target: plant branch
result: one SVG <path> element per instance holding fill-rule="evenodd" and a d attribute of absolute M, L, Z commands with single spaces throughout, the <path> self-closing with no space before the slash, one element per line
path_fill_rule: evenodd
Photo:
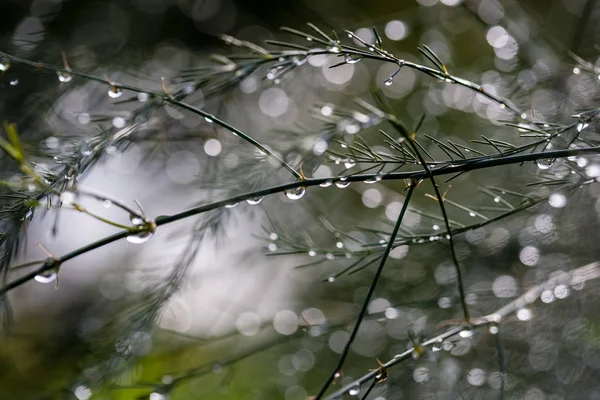
<path fill-rule="evenodd" d="M 403 205 L 394 228 L 389 239 L 384 253 L 381 258 L 377 269 L 357 317 L 356 322 L 348 340 L 335 367 L 315 397 L 315 400 L 320 400 L 335 378 L 336 375 L 343 365 L 348 355 L 352 345 L 358 333 L 362 321 L 367 311 L 369 303 L 377 285 L 387 259 L 392 249 L 401 224 L 411 199 L 412 195 L 417 183 L 414 180 L 409 186 Z"/>

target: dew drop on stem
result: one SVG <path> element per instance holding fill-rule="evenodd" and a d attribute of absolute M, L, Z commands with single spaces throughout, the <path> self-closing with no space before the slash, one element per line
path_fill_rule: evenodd
<path fill-rule="evenodd" d="M 36 275 L 34 279 L 38 282 L 43 283 L 50 283 L 55 281 L 57 277 L 56 271 L 54 269 L 50 269 L 50 270 L 45 271 L 40 274 Z"/>
<path fill-rule="evenodd" d="M 332 185 L 334 183 L 330 180 L 328 180 L 324 182 L 319 185 L 321 187 L 328 187 Z"/>
<path fill-rule="evenodd" d="M 390 77 L 388 78 L 384 81 L 384 85 L 387 86 L 391 86 L 393 83 L 393 79 L 394 78 Z"/>
<path fill-rule="evenodd" d="M 251 198 L 246 200 L 247 203 L 251 205 L 256 205 L 260 203 L 263 199 L 264 197 L 262 196 L 257 197 Z"/>
<path fill-rule="evenodd" d="M 113 98 L 114 99 L 118 98 L 123 94 L 122 90 L 116 87 L 111 87 L 111 88 L 108 92 L 109 97 Z"/>
<path fill-rule="evenodd" d="M 341 180 L 336 182 L 336 186 L 339 188 L 347 188 L 350 184 L 351 183 L 347 181 L 343 181 Z"/>
<path fill-rule="evenodd" d="M 361 386 L 357 385 L 349 389 L 348 394 L 352 396 L 357 396 L 360 392 L 360 387 Z"/>
<path fill-rule="evenodd" d="M 225 208 L 232 208 L 236 207 L 239 203 L 235 202 L 237 203 L 230 203 L 225 205 Z"/>
<path fill-rule="evenodd" d="M 61 71 L 57 71 L 58 80 L 62 83 L 67 83 L 71 81 L 72 79 L 72 75 L 67 72 Z"/>
<path fill-rule="evenodd" d="M 131 213 L 129 217 L 130 221 L 132 224 L 133 225 L 138 226 L 144 223 L 144 221 L 142 217 L 138 215 Z"/>
<path fill-rule="evenodd" d="M 306 191 L 304 187 L 297 187 L 299 188 L 294 188 L 286 190 L 285 189 L 285 194 L 288 199 L 293 200 L 297 200 L 303 197 Z"/>
<path fill-rule="evenodd" d="M 154 234 L 156 228 L 156 224 L 152 220 L 145 219 L 138 215 L 132 213 L 130 216 L 130 221 L 138 230 L 132 232 L 126 239 L 129 243 L 139 244 L 146 243 Z"/>
<path fill-rule="evenodd" d="M 147 231 L 141 231 L 141 232 L 131 234 L 131 235 L 127 236 L 127 241 L 134 244 L 140 244 L 145 243 L 153 236 L 153 232 Z"/>
<path fill-rule="evenodd" d="M 345 62 L 348 64 L 354 64 L 358 63 L 361 59 L 360 57 L 353 57 L 350 55 L 346 55 L 345 58 Z"/>
<path fill-rule="evenodd" d="M 555 162 L 555 159 L 539 159 L 541 160 L 536 160 L 535 163 L 539 169 L 544 170 L 551 168 Z"/>

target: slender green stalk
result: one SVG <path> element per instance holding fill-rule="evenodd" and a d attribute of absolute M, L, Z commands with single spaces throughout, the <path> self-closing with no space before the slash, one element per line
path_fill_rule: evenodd
<path fill-rule="evenodd" d="M 412 181 L 410 185 L 403 205 L 394 228 L 388 242 L 365 298 L 363 301 L 362 306 L 357 316 L 357 320 L 346 344 L 335 367 L 315 397 L 315 400 L 320 400 L 323 396 L 335 378 L 338 371 L 340 371 L 348 355 L 352 345 L 358 333 L 362 321 L 366 313 L 372 296 L 374 292 L 388 257 L 392 249 L 401 224 L 411 199 L 414 190 L 416 186 L 416 182 Z"/>

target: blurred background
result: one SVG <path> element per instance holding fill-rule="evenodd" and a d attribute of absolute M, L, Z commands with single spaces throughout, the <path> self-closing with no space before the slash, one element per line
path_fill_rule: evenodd
<path fill-rule="evenodd" d="M 357 97 L 374 105 L 371 89 L 378 86 L 402 122 L 411 127 L 425 114 L 420 132 L 465 146 L 482 135 L 517 145 L 532 141 L 505 121 L 514 121 L 514 115 L 481 95 L 404 68 L 389 86 L 384 83 L 396 66 L 365 60 L 330 69 L 340 58 L 318 54 L 280 78 L 263 67 L 237 81 L 235 75 L 205 80 L 201 66 L 216 65 L 211 54 L 245 53 L 225 44 L 218 36 L 225 34 L 269 48 L 265 40 L 283 40 L 307 46 L 306 41 L 279 30 L 282 25 L 308 32 L 307 21 L 346 40 L 346 28 L 368 43 L 376 42 L 371 27 L 376 27 L 388 51 L 401 58 L 430 65 L 416 48 L 426 43 L 457 76 L 482 84 L 487 91 L 509 99 L 533 119 L 571 125 L 575 113 L 597 108 L 599 88 L 598 23 L 600 7 L 595 0 L 512 1 L 496 0 L 341 1 L 127 0 L 111 1 L 5 0 L 0 6 L 3 17 L 0 51 L 27 59 L 52 64 L 157 92 L 186 93 L 186 102 L 208 111 L 253 136 L 311 177 L 337 176 L 358 171 L 360 167 L 322 157 L 325 149 L 340 152 L 359 135 L 376 151 L 389 151 L 377 129 L 391 130 L 354 102 Z M 0 399 L 270 399 L 303 400 L 316 393 L 336 363 L 373 276 L 376 264 L 349 275 L 341 272 L 351 265 L 358 244 L 385 242 L 405 200 L 404 183 L 387 181 L 374 184 L 354 183 L 347 187 L 312 188 L 297 202 L 281 194 L 266 197 L 258 204 L 241 204 L 161 227 L 147 243 L 116 242 L 68 262 L 59 272 L 59 286 L 33 281 L 10 292 L 2 306 L 3 329 L 0 338 Z M 456 236 L 456 249 L 465 274 L 467 298 L 473 317 L 489 314 L 540 284 L 544 287 L 536 302 L 526 305 L 499 326 L 505 370 L 500 367 L 494 336 L 485 328 L 449 341 L 441 351 L 428 351 L 391 369 L 388 380 L 375 386 L 368 399 L 483 399 L 504 397 L 514 399 L 600 399 L 600 338 L 596 324 L 598 302 L 595 266 L 583 277 L 569 272 L 598 260 L 599 188 L 600 165 L 595 155 L 542 164 L 513 165 L 463 174 L 440 188 L 451 200 L 490 219 L 518 206 L 525 196 L 542 196 L 540 205 Z M 54 72 L 15 63 L 0 75 L 0 119 L 16 123 L 27 153 L 41 170 L 59 174 L 62 191 L 76 183 L 99 196 L 73 195 L 90 211 L 127 225 L 129 216 L 116 206 L 117 200 L 135 208 L 134 198 L 151 218 L 292 180 L 292 176 L 247 143 L 200 116 L 127 91 L 117 98 L 108 97 L 106 84 L 79 78 L 61 82 Z M 454 271 L 447 243 L 435 240 L 395 248 L 342 373 L 333 386 L 337 390 L 424 337 L 430 338 L 448 328 L 439 324 L 462 318 Z M 0 201 L 4 284 L 24 272 L 7 267 L 47 257 L 38 242 L 59 256 L 117 231 L 114 227 L 67 208 L 24 207 L 22 198 L 4 187 Z M 404 224 L 404 235 L 434 235 L 441 225 L 430 185 L 417 188 Z M 0 155 L 0 180 L 19 181 L 19 166 L 4 154 Z M 581 147 L 597 143 L 597 121 L 583 127 Z M 472 215 L 453 207 L 450 217 L 462 228 L 472 223 Z M 446 159 L 440 146 L 422 142 L 435 159 Z M 572 146 L 567 137 L 552 143 L 557 149 Z M 578 65 L 571 53 L 590 63 L 587 70 Z M 363 398 L 364 386 L 347 398 Z M 103 154 L 92 158 L 98 145 Z"/>

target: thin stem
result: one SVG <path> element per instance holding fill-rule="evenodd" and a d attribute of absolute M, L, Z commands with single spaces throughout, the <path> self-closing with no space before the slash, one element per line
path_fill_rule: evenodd
<path fill-rule="evenodd" d="M 416 185 L 413 181 L 408 188 L 405 200 L 399 215 L 395 226 L 389 239 L 385 250 L 382 256 L 377 269 L 359 312 L 357 316 L 357 320 L 347 342 L 335 367 L 315 397 L 315 400 L 320 400 L 335 378 L 336 374 L 342 367 L 349 353 L 351 347 L 358 333 L 362 321 L 367 311 L 371 299 L 383 270 L 386 261 L 392 248 L 404 216 L 408 208 L 409 203 Z"/>
<path fill-rule="evenodd" d="M 224 121 L 217 118 L 213 115 L 201 109 L 194 107 L 193 106 L 170 97 L 166 97 L 164 101 L 202 116 L 226 129 L 232 133 L 246 141 L 267 154 L 274 159 L 279 162 L 279 164 L 287 170 L 298 179 L 302 179 L 302 175 L 273 152 L 250 136 Z"/>

